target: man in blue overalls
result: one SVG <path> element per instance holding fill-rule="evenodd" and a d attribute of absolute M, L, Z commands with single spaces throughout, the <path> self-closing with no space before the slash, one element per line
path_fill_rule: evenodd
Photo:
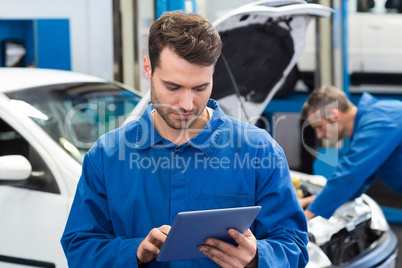
<path fill-rule="evenodd" d="M 307 208 L 305 213 L 308 220 L 316 215 L 329 218 L 337 208 L 347 201 L 360 195 L 365 191 L 375 178 L 379 178 L 386 185 L 396 192 L 402 193 L 402 102 L 395 100 L 380 100 L 364 92 L 357 106 L 352 104 L 343 91 L 331 86 L 324 86 L 313 91 L 302 108 L 302 116 L 307 119 L 315 131 L 318 139 L 327 138 L 329 142 L 333 144 L 344 138 L 351 137 L 350 149 L 344 154 L 332 176 L 328 179 L 327 184 Z M 301 199 L 302 206 L 307 206 L 313 198 L 308 201 Z"/>

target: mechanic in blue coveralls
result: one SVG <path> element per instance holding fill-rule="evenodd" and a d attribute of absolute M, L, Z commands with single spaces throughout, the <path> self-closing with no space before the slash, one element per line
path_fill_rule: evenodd
<path fill-rule="evenodd" d="M 402 193 L 402 102 L 390 99 L 386 100 L 380 100 L 367 93 L 362 94 L 357 107 L 351 103 L 344 92 L 332 86 L 324 86 L 313 91 L 302 107 L 302 116 L 307 119 L 315 131 L 318 139 L 327 138 L 329 142 L 333 144 L 342 139 L 349 137 L 351 138 L 350 148 L 342 157 L 332 176 L 328 180 L 326 185 L 316 198 L 310 197 L 300 200 L 303 207 L 309 205 L 305 211 L 308 220 L 316 215 L 329 218 L 337 208 L 347 201 L 362 194 L 376 178 L 380 179 L 383 183 L 396 192 Z"/>
<path fill-rule="evenodd" d="M 66 227 L 61 242 L 70 267 L 134 267 L 142 265 L 149 267 L 236 267 L 304 267 L 308 260 L 306 245 L 308 241 L 306 219 L 293 188 L 286 160 L 283 151 L 267 132 L 224 115 L 216 101 L 210 100 L 215 64 L 221 52 L 222 45 L 219 34 L 208 21 L 199 15 L 177 11 L 166 13 L 151 26 L 149 40 L 149 56 L 144 59 L 145 76 L 151 83 L 151 98 L 152 102 L 139 120 L 130 123 L 101 137 L 85 156 L 82 173 Z M 208 258 L 161 263 L 155 260 L 177 214 L 184 211 L 250 206 L 259 205 L 262 209 L 250 229 L 244 234 L 232 229 L 228 230 L 229 235 L 238 243 L 238 247 L 210 237 L 198 249 Z"/>

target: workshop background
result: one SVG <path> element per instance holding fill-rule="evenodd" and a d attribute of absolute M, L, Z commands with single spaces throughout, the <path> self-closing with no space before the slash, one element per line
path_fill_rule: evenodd
<path fill-rule="evenodd" d="M 318 141 L 313 138 L 302 140 L 303 132 L 311 134 L 312 129 L 302 129 L 300 115 L 301 106 L 311 90 L 321 84 L 331 84 L 343 89 L 355 104 L 364 90 L 378 97 L 402 99 L 402 0 L 319 0 L 315 3 L 333 8 L 334 12 L 330 18 L 320 18 L 311 23 L 306 33 L 306 47 L 295 68 L 298 74 L 288 78 L 288 88 L 284 88 L 280 97 L 274 97 L 265 108 L 263 115 L 271 125 L 265 127 L 284 149 L 291 169 L 309 174 L 320 175 L 328 178 L 334 170 L 334 164 L 348 148 L 348 140 L 339 142 L 336 148 L 329 148 L 325 141 Z M 120 82 L 144 94 L 148 91 L 149 84 L 143 73 L 143 59 L 147 52 L 148 31 L 153 21 L 166 11 L 179 9 L 202 14 L 211 22 L 215 21 L 237 7 L 254 2 L 245 0 L 215 1 L 209 0 L 14 0 L 0 0 L 0 40 L 1 44 L 0 63 L 1 67 L 48 68 L 82 73 Z M 400 249 L 402 244 L 402 195 L 392 191 L 377 180 L 367 192 L 381 207 L 387 220 L 398 237 Z M 319 152 L 324 152 L 315 158 L 304 149 L 304 143 L 317 147 Z M 8 258 L 1 250 L 4 245 L 0 247 L 0 266 Z M 402 258 L 398 258 L 396 267 L 402 267 Z M 280 120 L 281 116 L 286 116 L 287 120 Z"/>

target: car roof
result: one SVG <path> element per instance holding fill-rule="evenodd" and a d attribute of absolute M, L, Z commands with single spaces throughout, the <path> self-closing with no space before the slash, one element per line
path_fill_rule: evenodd
<path fill-rule="evenodd" d="M 0 68 L 0 92 L 6 92 L 29 88 L 55 84 L 74 83 L 92 82 L 94 83 L 107 82 L 107 80 L 102 78 L 90 75 L 68 71 L 46 69 L 32 68 Z"/>

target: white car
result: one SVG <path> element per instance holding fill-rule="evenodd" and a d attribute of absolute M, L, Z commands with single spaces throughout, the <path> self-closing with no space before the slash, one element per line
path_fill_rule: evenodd
<path fill-rule="evenodd" d="M 33 267 L 67 267 L 67 263 L 59 241 L 64 228 L 80 174 L 83 156 L 96 139 L 102 134 L 117 127 L 124 121 L 141 99 L 141 94 L 122 85 L 91 76 L 69 72 L 38 69 L 0 68 L 0 267 L 16 267 L 15 264 L 26 265 Z"/>
<path fill-rule="evenodd" d="M 347 46 L 348 70 L 350 77 L 351 91 L 357 92 L 361 91 L 360 87 L 368 91 L 375 93 L 401 93 L 402 79 L 402 35 L 399 34 L 402 27 L 402 0 L 349 0 L 347 3 Z M 315 54 L 315 24 L 313 21 L 308 28 L 306 35 L 306 49 L 300 57 L 297 64 L 298 73 L 296 78 L 300 78 L 311 90 L 314 86 Z M 295 83 L 296 75 L 292 82 Z"/>
<path fill-rule="evenodd" d="M 59 71 L 32 69 L 14 69 L 0 68 L 0 267 L 68 267 L 60 244 L 60 240 L 80 175 L 83 156 L 96 139 L 103 133 L 139 116 L 149 102 L 149 94 L 143 95 L 120 84 L 85 75 Z M 221 34 L 226 33 L 233 34 L 231 44 L 223 37 L 226 47 L 223 51 L 229 67 L 220 59 L 216 71 L 214 93 L 222 108 L 236 117 L 236 107 L 239 99 L 244 103 L 239 114 L 241 119 L 248 121 L 261 113 L 275 91 L 279 89 L 295 63 L 303 47 L 305 29 L 313 17 L 329 15 L 331 10 L 315 5 L 309 5 L 302 1 L 259 1 L 234 11 L 216 22 L 215 26 Z M 372 264 L 387 263 L 390 268 L 396 257 L 397 241 L 376 204 L 369 197 L 362 197 L 342 206 L 329 221 L 319 217 L 309 223 L 311 242 L 308 247 L 310 258 L 309 267 L 367 267 Z M 269 47 L 270 40 L 255 39 L 244 40 L 244 36 L 235 34 L 238 30 L 248 32 L 252 35 L 261 25 L 268 34 L 272 31 L 286 35 L 286 42 L 292 45 L 285 48 L 298 53 L 287 55 L 286 64 L 275 65 L 269 61 L 271 55 L 255 55 L 245 52 L 241 41 L 248 41 L 249 48 L 257 49 L 254 40 L 266 45 L 258 52 L 284 55 L 277 51 L 282 47 Z M 323 182 L 316 177 L 292 172 L 292 176 L 300 179 L 304 188 L 300 189 L 307 195 L 316 193 Z M 246 77 L 269 78 L 269 83 L 259 87 L 248 88 L 249 84 L 239 76 L 246 70 Z M 234 76 L 234 81 L 223 82 L 219 79 L 226 79 L 221 72 L 228 72 L 227 67 Z M 266 66 L 256 66 L 253 62 L 263 58 Z M 231 83 L 241 91 L 226 90 Z M 251 65 L 233 64 L 237 60 Z M 220 83 L 223 87 L 222 92 L 217 92 Z M 266 71 L 252 72 L 267 67 Z M 280 45 L 283 40 L 275 39 Z M 345 251 L 352 254 L 340 254 Z M 353 238 L 353 243 L 346 244 Z M 280 64 L 280 56 L 276 59 Z"/>

